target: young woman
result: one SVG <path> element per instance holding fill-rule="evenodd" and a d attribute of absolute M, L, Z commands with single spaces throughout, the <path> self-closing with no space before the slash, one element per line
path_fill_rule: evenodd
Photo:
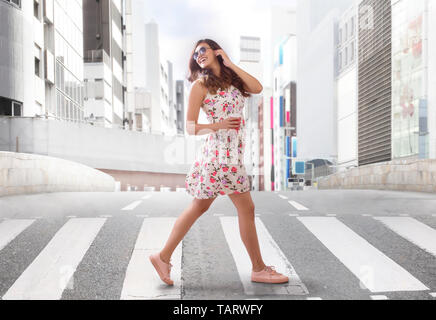
<path fill-rule="evenodd" d="M 218 195 L 228 195 L 237 209 L 240 233 L 243 242 L 252 261 L 252 274 L 251 278 L 252 282 L 275 283 L 284 283 L 289 281 L 288 277 L 277 272 L 273 266 L 266 266 L 261 256 L 255 224 L 255 207 L 251 197 L 249 181 L 243 161 L 245 144 L 244 137 L 245 120 L 241 120 L 246 97 L 253 93 L 257 94 L 262 92 L 263 88 L 259 81 L 232 63 L 227 55 L 215 41 L 208 39 L 198 40 L 191 54 L 189 65 L 190 73 L 188 80 L 193 83 L 190 93 L 186 127 L 189 135 L 199 135 L 208 134 L 202 149 L 201 157 L 194 162 L 186 177 L 186 191 L 194 197 L 193 201 L 178 218 L 164 248 L 159 252 L 152 254 L 149 258 L 161 279 L 169 285 L 173 285 L 170 275 L 172 265 L 170 261 L 173 252 L 197 219 L 207 211 Z M 206 113 L 209 124 L 197 124 L 200 108 Z"/>

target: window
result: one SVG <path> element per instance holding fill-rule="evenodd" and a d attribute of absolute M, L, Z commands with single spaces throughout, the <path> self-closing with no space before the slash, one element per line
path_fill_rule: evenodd
<path fill-rule="evenodd" d="M 350 61 L 353 61 L 354 59 L 354 53 L 355 49 L 354 40 L 351 44 L 350 55 Z"/>
<path fill-rule="evenodd" d="M 345 67 L 348 63 L 348 47 L 349 46 L 345 47 L 345 52 L 344 65 Z"/>
<path fill-rule="evenodd" d="M 40 5 L 39 0 L 34 0 L 34 15 L 36 19 L 41 20 L 40 11 Z"/>
<path fill-rule="evenodd" d="M 346 22 L 345 27 L 345 32 L 344 30 L 345 38 L 344 40 L 347 41 L 348 35 L 348 25 Z"/>
<path fill-rule="evenodd" d="M 18 8 L 21 8 L 21 0 L 3 0 L 9 3 Z"/>
<path fill-rule="evenodd" d="M 36 56 L 35 58 L 35 75 L 39 77 L 41 77 L 40 72 L 40 58 L 39 60 Z"/>
<path fill-rule="evenodd" d="M 7 98 L 0 97 L 0 116 L 15 116 L 17 117 L 22 115 L 22 104 L 19 102 L 11 100 Z"/>
<path fill-rule="evenodd" d="M 355 19 L 353 16 L 351 19 L 351 28 L 350 33 L 352 37 L 354 35 L 355 23 Z"/>
<path fill-rule="evenodd" d="M 22 115 L 22 104 L 14 101 L 12 103 L 13 116 L 18 117 Z"/>
<path fill-rule="evenodd" d="M 342 68 L 342 52 L 339 52 L 339 55 L 338 68 L 340 71 Z"/>

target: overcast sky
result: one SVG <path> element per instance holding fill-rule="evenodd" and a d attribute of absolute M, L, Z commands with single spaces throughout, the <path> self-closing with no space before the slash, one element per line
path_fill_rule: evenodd
<path fill-rule="evenodd" d="M 213 1 L 201 0 L 145 0 L 145 18 L 147 23 L 151 18 L 158 24 L 161 59 L 166 59 L 173 63 L 175 80 L 184 79 L 186 75 L 189 56 L 196 42 L 202 38 L 209 38 L 215 40 L 229 56 L 234 63 L 238 63 L 239 55 L 239 39 L 240 35 L 267 37 L 265 21 L 270 5 L 295 5 L 296 0 L 217 0 Z"/>

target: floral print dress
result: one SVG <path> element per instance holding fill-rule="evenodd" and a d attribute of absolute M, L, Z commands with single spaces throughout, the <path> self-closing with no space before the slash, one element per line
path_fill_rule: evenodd
<path fill-rule="evenodd" d="M 245 98 L 235 86 L 231 85 L 226 91 L 217 91 L 216 96 L 208 93 L 203 102 L 202 109 L 206 113 L 209 123 L 215 123 L 220 122 L 229 117 L 242 117 L 240 131 L 234 130 L 221 129 L 215 132 L 208 134 L 202 145 L 200 154 L 195 160 L 186 176 L 185 182 L 186 188 L 186 192 L 192 196 L 199 199 L 207 199 L 214 198 L 220 195 L 236 194 L 250 191 L 250 185 L 244 162 L 245 136 L 245 120 L 243 114 L 243 109 L 245 105 Z"/>

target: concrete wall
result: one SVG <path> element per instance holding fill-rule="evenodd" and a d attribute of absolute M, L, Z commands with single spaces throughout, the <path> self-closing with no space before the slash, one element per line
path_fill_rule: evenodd
<path fill-rule="evenodd" d="M 0 150 L 45 155 L 64 159 L 80 163 L 93 168 L 129 171 L 138 171 L 159 173 L 186 174 L 194 161 L 202 143 L 206 136 L 177 136 L 171 137 L 167 136 L 146 134 L 139 132 L 120 130 L 62 121 L 57 121 L 35 118 L 20 118 L 0 117 Z"/>
<path fill-rule="evenodd" d="M 405 191 L 428 192 L 436 192 L 436 159 L 423 159 L 421 160 L 397 160 L 368 165 L 355 168 L 326 177 L 317 179 L 319 189 L 369 189 L 392 190 Z"/>
<path fill-rule="evenodd" d="M 0 196 L 34 193 L 61 192 L 114 192 L 116 186 L 114 178 L 102 172 L 78 163 L 56 158 L 31 154 L 6 152 L 0 151 Z"/>

